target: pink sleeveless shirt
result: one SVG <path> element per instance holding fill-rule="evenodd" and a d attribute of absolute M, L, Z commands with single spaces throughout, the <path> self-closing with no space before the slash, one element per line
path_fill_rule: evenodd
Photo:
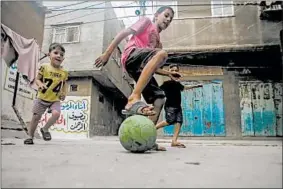
<path fill-rule="evenodd" d="M 150 48 L 154 49 L 155 48 L 160 47 L 161 43 L 160 42 L 160 36 L 156 26 L 150 19 L 146 17 L 143 17 L 130 27 L 134 32 L 135 30 L 135 35 L 132 36 L 127 44 L 126 44 L 124 52 L 122 54 L 121 60 L 123 67 L 125 67 L 125 63 L 129 55 L 132 51 L 133 49 L 138 48 Z"/>

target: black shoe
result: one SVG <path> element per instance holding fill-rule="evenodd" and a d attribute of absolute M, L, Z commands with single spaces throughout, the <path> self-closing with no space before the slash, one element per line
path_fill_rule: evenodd
<path fill-rule="evenodd" d="M 29 139 L 24 140 L 24 144 L 29 145 L 33 145 L 34 143 L 32 138 L 27 138 Z"/>
<path fill-rule="evenodd" d="M 48 131 L 44 131 L 42 127 L 40 130 L 40 131 L 44 140 L 46 141 L 50 141 L 52 139 L 51 136 L 50 132 Z"/>

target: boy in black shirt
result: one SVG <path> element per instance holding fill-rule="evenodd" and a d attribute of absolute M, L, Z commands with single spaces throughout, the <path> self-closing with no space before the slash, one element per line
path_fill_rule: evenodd
<path fill-rule="evenodd" d="M 178 147 L 185 148 L 185 145 L 181 143 L 177 142 L 177 140 L 183 120 L 182 110 L 181 105 L 181 92 L 185 89 L 189 89 L 199 87 L 203 86 L 202 85 L 186 86 L 182 85 L 179 80 L 181 78 L 175 79 L 172 76 L 171 80 L 167 81 L 166 81 L 162 84 L 160 88 L 165 92 L 166 100 L 164 108 L 166 121 L 161 122 L 156 125 L 156 129 L 159 129 L 164 127 L 170 125 L 174 124 L 175 128 L 175 129 L 171 145 L 173 147 Z M 169 66 L 169 70 L 172 72 L 179 72 L 179 68 L 177 64 L 173 64 Z"/>

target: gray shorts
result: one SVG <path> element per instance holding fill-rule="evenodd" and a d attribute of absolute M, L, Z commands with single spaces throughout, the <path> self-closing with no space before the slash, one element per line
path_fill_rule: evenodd
<path fill-rule="evenodd" d="M 168 107 L 163 108 L 165 109 L 165 114 L 166 122 L 171 125 L 171 124 L 180 123 L 182 126 L 183 120 L 182 108 Z"/>
<path fill-rule="evenodd" d="M 60 101 L 52 102 L 48 102 L 40 99 L 36 99 L 34 100 L 33 111 L 32 109 L 33 114 L 42 115 L 46 110 L 48 108 L 53 111 L 54 110 L 55 110 L 60 113 L 61 111 L 61 106 Z"/>

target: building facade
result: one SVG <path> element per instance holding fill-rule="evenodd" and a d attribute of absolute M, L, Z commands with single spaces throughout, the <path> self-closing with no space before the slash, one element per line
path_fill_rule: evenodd
<path fill-rule="evenodd" d="M 122 21 L 118 20 L 110 2 L 100 2 L 96 1 L 81 4 L 73 7 L 68 7 L 72 10 L 60 11 L 52 11 L 46 16 L 44 34 L 43 49 L 48 52 L 48 47 L 51 43 L 56 42 L 62 43 L 66 50 L 63 67 L 69 71 L 68 88 L 68 98 L 63 102 L 62 109 L 62 119 L 51 128 L 52 136 L 59 138 L 89 138 L 99 135 L 116 135 L 120 124 L 123 118 L 120 111 L 125 107 L 126 101 L 132 90 L 130 83 L 123 71 L 120 63 L 121 51 L 125 43 L 124 40 L 111 57 L 107 65 L 102 68 L 95 68 L 93 65 L 96 58 L 101 55 L 119 31 L 123 29 L 124 25 Z M 50 115 L 46 114 L 43 118 L 40 124 L 42 126 Z M 76 115 L 83 115 L 83 119 L 76 119 Z M 44 59 L 42 62 L 49 61 Z M 74 114 L 74 117 L 70 116 Z"/>
<path fill-rule="evenodd" d="M 181 133 L 182 136 L 206 136 L 239 138 L 244 137 L 251 137 L 282 136 L 282 65 L 279 33 L 282 28 L 282 21 L 274 20 L 265 20 L 260 18 L 262 8 L 259 3 L 244 3 L 240 1 L 210 1 L 178 1 L 167 3 L 169 5 L 175 4 L 175 17 L 168 29 L 161 34 L 164 49 L 169 52 L 168 64 L 173 63 L 179 64 L 184 75 L 183 83 L 189 85 L 195 83 L 204 83 L 204 87 L 182 92 L 182 104 L 184 116 L 184 122 Z M 173 135 L 173 127 L 169 126 L 163 130 L 159 135 L 168 136 Z M 161 84 L 167 78 L 156 76 Z M 166 2 L 154 1 L 158 5 L 166 4 Z"/>

